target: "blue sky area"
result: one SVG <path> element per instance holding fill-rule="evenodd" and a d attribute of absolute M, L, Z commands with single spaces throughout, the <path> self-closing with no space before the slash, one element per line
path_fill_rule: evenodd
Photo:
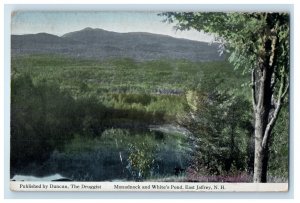
<path fill-rule="evenodd" d="M 168 35 L 175 37 L 201 41 L 211 42 L 213 38 L 205 34 L 193 30 L 189 31 L 175 31 L 173 27 L 175 25 L 162 22 L 164 17 L 159 16 L 154 12 L 133 12 L 107 11 L 97 12 L 91 11 L 87 12 L 51 11 L 18 11 L 13 13 L 12 12 L 11 31 L 12 34 L 30 34 L 44 32 L 60 36 L 66 33 L 83 29 L 87 27 L 96 28 L 100 28 L 105 30 L 124 33 L 127 32 L 147 32 Z"/>

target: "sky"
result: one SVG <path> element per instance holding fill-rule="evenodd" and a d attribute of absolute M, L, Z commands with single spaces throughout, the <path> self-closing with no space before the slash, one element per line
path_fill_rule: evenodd
<path fill-rule="evenodd" d="M 66 33 L 83 29 L 87 27 L 96 28 L 100 28 L 105 30 L 123 33 L 130 32 L 149 32 L 151 33 L 168 35 L 174 37 L 200 41 L 211 42 L 213 37 L 203 33 L 194 30 L 186 31 L 177 31 L 173 28 L 175 24 L 169 24 L 161 21 L 165 18 L 156 14 L 155 12 L 148 12 L 108 11 L 95 12 L 93 11 L 86 12 L 80 11 L 76 12 L 64 11 L 17 11 L 12 13 L 11 24 L 11 34 L 34 34 L 43 32 L 60 36 Z"/>

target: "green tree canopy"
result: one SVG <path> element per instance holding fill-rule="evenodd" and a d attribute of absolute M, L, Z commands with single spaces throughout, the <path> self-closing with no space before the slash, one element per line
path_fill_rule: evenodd
<path fill-rule="evenodd" d="M 271 133 L 277 119 L 284 100 L 289 87 L 289 40 L 289 14 L 285 13 L 253 13 L 231 12 L 227 13 L 217 12 L 168 12 L 160 15 L 166 16 L 166 21 L 176 24 L 177 29 L 184 30 L 193 29 L 214 35 L 217 42 L 219 42 L 221 52 L 225 51 L 229 53 L 229 61 L 233 64 L 235 68 L 243 68 L 244 72 L 252 72 L 252 78 L 251 83 L 252 89 L 252 97 L 255 125 L 255 146 L 254 179 L 255 182 L 266 182 L 268 163 L 269 146 Z"/>

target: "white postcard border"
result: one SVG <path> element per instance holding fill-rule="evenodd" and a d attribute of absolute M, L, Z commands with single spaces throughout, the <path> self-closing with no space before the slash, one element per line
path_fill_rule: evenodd
<path fill-rule="evenodd" d="M 52 182 L 14 181 L 10 181 L 10 189 L 13 191 L 31 191 L 44 192 L 48 191 L 53 192 L 59 192 L 57 191 L 65 192 L 69 191 L 78 192 L 109 192 L 113 191 L 120 192 L 124 191 L 125 192 L 288 192 L 288 183 L 218 183 L 210 183 L 196 182 L 192 183 L 188 182 L 122 182 Z"/>

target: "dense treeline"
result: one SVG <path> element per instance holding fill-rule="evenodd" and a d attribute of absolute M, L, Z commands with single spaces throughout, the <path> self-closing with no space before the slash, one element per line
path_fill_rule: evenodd
<path fill-rule="evenodd" d="M 194 63 L 180 60 L 176 61 L 162 60 L 158 61 L 136 62 L 130 59 L 119 59 L 103 61 L 73 59 L 54 56 L 39 56 L 12 58 L 11 91 L 11 173 L 30 173 L 35 165 L 44 166 L 36 174 L 50 173 L 58 170 L 63 174 L 76 180 L 102 180 L 120 178 L 140 180 L 146 178 L 160 178 L 174 175 L 174 167 L 185 169 L 186 181 L 195 181 L 195 175 L 218 176 L 232 176 L 242 173 L 252 174 L 253 168 L 253 133 L 253 125 L 247 81 L 241 72 L 233 70 L 227 62 L 216 62 Z M 271 146 L 270 173 L 273 178 L 279 177 L 286 181 L 288 168 L 288 112 L 286 106 L 281 114 L 275 129 L 274 138 L 283 144 Z"/>
<path fill-rule="evenodd" d="M 45 83 L 35 86 L 32 82 L 32 78 L 28 75 L 25 74 L 16 76 L 12 74 L 11 93 L 11 166 L 13 170 L 16 167 L 22 167 L 24 163 L 34 161 L 42 162 L 49 158 L 50 153 L 56 148 L 61 149 L 64 145 L 65 141 L 69 140 L 75 130 L 74 127 L 78 128 L 76 119 L 79 119 L 72 115 L 75 110 L 74 100 L 70 95 L 59 92 L 59 87 L 55 85 L 49 85 Z"/>

